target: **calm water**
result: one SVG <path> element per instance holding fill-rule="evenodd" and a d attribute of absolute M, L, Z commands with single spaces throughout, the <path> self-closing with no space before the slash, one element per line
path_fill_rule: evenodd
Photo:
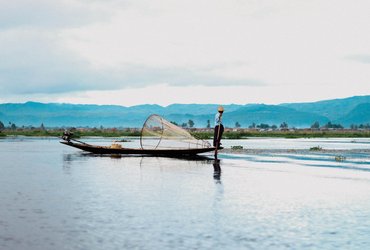
<path fill-rule="evenodd" d="M 365 153 L 348 152 L 344 161 L 335 161 L 336 154 L 314 153 L 305 155 L 287 153 L 254 155 L 221 153 L 219 163 L 209 160 L 190 161 L 178 159 L 147 157 L 124 157 L 120 158 L 104 157 L 82 154 L 79 150 L 67 147 L 52 139 L 0 139 L 0 249 L 108 249 L 352 249 L 367 249 L 370 243 L 370 156 Z M 241 141 L 224 141 L 224 145 L 241 145 L 259 148 L 308 148 L 312 146 L 335 149 L 369 149 L 370 139 L 355 140 L 349 139 L 312 140 L 254 139 Z M 107 139 L 90 139 L 91 143 L 97 141 L 105 143 Z M 217 170 L 222 168 L 221 175 Z M 126 144 L 138 143 L 134 141 Z"/>

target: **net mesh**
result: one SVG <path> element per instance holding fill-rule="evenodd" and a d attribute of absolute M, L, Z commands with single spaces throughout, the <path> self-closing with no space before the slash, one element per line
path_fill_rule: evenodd
<path fill-rule="evenodd" d="M 188 131 L 175 125 L 158 115 L 151 115 L 145 122 L 142 129 L 140 141 L 142 149 L 186 149 L 207 148 L 211 147 L 210 143 L 201 139 L 197 139 L 191 135 Z"/>

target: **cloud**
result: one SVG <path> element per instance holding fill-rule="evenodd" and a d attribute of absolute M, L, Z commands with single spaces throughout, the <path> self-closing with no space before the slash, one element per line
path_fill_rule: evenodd
<path fill-rule="evenodd" d="M 355 5 L 345 1 L 301 1 L 297 2 L 284 0 L 278 2 L 269 0 L 253 1 L 226 0 L 216 1 L 206 0 L 201 2 L 194 0 L 181 1 L 119 0 L 16 0 L 4 1 L 0 6 L 0 99 L 7 95 L 52 94 L 104 90 L 110 91 L 158 85 L 173 87 L 215 86 L 220 87 L 252 87 L 259 98 L 281 98 L 283 94 L 290 96 L 301 94 L 290 91 L 310 86 L 314 88 L 324 86 L 346 86 L 359 92 L 366 88 L 369 80 L 367 65 L 369 61 L 368 45 L 370 41 L 368 29 L 369 17 L 367 11 L 370 6 L 369 1 L 361 1 Z M 343 60 L 344 55 L 353 55 L 346 58 L 363 64 L 350 64 Z M 258 92 L 271 86 L 274 91 L 264 91 L 263 97 Z M 244 95 L 249 92 L 245 89 L 232 95 Z"/>
<path fill-rule="evenodd" d="M 214 86 L 263 85 L 264 81 L 249 77 L 224 76 L 220 73 L 223 69 L 243 65 L 243 62 L 226 62 L 209 64 L 202 66 L 192 64 L 188 65 L 180 64 L 158 64 L 159 56 L 152 62 L 150 54 L 145 55 L 143 60 L 136 60 L 130 56 L 126 56 L 127 60 L 120 60 L 116 61 L 114 56 L 105 55 L 112 63 L 107 67 L 97 67 L 96 61 L 86 56 L 80 51 L 69 45 L 69 41 L 82 42 L 82 46 L 88 48 L 87 54 L 101 56 L 96 49 L 86 46 L 85 42 L 95 42 L 99 47 L 99 40 L 95 37 L 91 41 L 89 35 L 83 36 L 84 30 L 97 25 L 106 29 L 109 20 L 120 13 L 130 10 L 142 12 L 145 8 L 139 4 L 123 1 L 109 0 L 111 1 L 63 0 L 50 2 L 46 0 L 17 0 L 5 2 L 0 6 L 0 57 L 0 95 L 12 95 L 46 93 L 44 94 L 100 90 L 111 90 L 135 87 L 141 87 L 156 84 L 167 84 L 177 86 L 193 86 L 197 85 Z M 109 51 L 112 46 L 103 44 L 98 51 Z M 118 19 L 122 22 L 116 24 L 118 28 L 129 19 Z M 155 44 L 159 47 L 153 49 L 160 52 L 161 46 L 166 44 Z M 112 41 L 116 39 L 109 34 L 106 38 Z M 93 35 L 104 36 L 102 32 Z M 129 41 L 135 42 L 136 36 Z M 118 53 L 120 59 L 125 57 Z M 112 53 L 117 53 L 114 49 Z M 144 15 L 149 14 L 145 11 Z"/>
<path fill-rule="evenodd" d="M 99 87 L 96 83 L 100 80 L 100 84 L 109 87 L 109 82 L 103 75 L 92 70 L 89 62 L 65 48 L 61 34 L 64 30 L 77 28 L 97 22 L 108 21 L 112 14 L 112 8 L 106 8 L 101 1 L 61 0 L 56 1 L 40 0 L 15 0 L 0 3 L 0 54 L 0 95 L 39 93 L 52 93 L 82 90 Z"/>
<path fill-rule="evenodd" d="M 262 81 L 257 79 L 241 78 L 242 79 L 228 77 L 218 76 L 214 74 L 198 68 L 172 67 L 150 67 L 143 65 L 131 65 L 127 64 L 121 67 L 121 81 L 132 87 L 137 86 L 144 86 L 152 84 L 162 84 L 162 83 L 175 86 L 241 86 L 239 85 L 248 86 L 262 86 L 266 84 Z"/>
<path fill-rule="evenodd" d="M 0 87 L 3 93 L 23 93 L 40 92 L 44 93 L 68 90 L 81 87 L 81 79 L 86 73 L 86 63 L 67 51 L 62 49 L 58 44 L 58 39 L 52 34 L 41 31 L 24 31 L 14 30 L 1 33 L 0 42 L 0 56 L 2 59 L 0 62 Z"/>
<path fill-rule="evenodd" d="M 85 59 L 73 53 L 61 45 L 58 37 L 54 37 L 52 33 L 41 31 L 24 31 L 15 30 L 11 31 L 3 32 L 0 38 L 0 48 L 7 48 L 5 49 L 0 49 L 0 88 L 2 94 L 23 94 L 46 93 L 62 93 L 78 91 L 95 90 L 110 90 L 134 87 L 140 87 L 152 84 L 166 83 L 172 85 L 190 86 L 193 85 L 210 85 L 214 86 L 231 85 L 260 85 L 264 82 L 252 79 L 236 79 L 213 75 L 204 70 L 191 68 L 167 68 L 133 64 L 123 64 L 118 67 L 112 68 L 104 68 L 96 69 Z"/>
<path fill-rule="evenodd" d="M 112 9 L 107 9 L 98 2 L 93 2 L 73 0 L 59 0 L 55 1 L 43 0 L 14 0 L 10 1 L 3 1 L 0 6 L 0 29 L 28 28 L 49 29 L 55 29 L 77 27 L 90 24 L 97 21 L 108 20 L 111 16 Z"/>
<path fill-rule="evenodd" d="M 357 62 L 366 64 L 370 64 L 370 54 L 354 54 L 356 55 L 352 55 L 345 57 L 345 59 L 350 60 Z"/>

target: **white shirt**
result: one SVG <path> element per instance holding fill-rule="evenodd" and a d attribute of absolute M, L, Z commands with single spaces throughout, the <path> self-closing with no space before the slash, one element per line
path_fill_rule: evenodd
<path fill-rule="evenodd" d="M 216 112 L 215 119 L 215 126 L 222 124 L 222 116 L 220 112 L 218 112 L 217 114 Z"/>

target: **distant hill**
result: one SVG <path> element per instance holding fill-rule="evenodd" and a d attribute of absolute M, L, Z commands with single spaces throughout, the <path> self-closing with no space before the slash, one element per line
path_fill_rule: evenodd
<path fill-rule="evenodd" d="M 0 104 L 0 120 L 7 126 L 9 122 L 14 123 L 19 126 L 33 126 L 38 127 L 42 123 L 47 127 L 83 127 L 87 126 L 92 127 L 141 127 L 146 118 L 151 114 L 155 113 L 163 116 L 169 120 L 180 124 L 185 123 L 190 119 L 194 121 L 196 127 L 206 127 L 208 119 L 213 127 L 214 117 L 218 105 L 214 104 L 174 104 L 164 107 L 157 105 L 139 105 L 130 107 L 126 107 L 117 105 L 92 105 L 72 104 L 50 103 L 26 102 L 27 103 L 12 103 Z M 348 127 L 352 124 L 370 123 L 370 96 L 357 96 L 349 98 L 330 100 L 308 103 L 288 103 L 277 105 L 253 104 L 239 105 L 233 104 L 229 105 L 225 105 L 224 124 L 229 127 L 234 127 L 236 122 L 240 123 L 243 127 L 247 127 L 253 123 L 257 124 L 264 123 L 279 126 L 282 122 L 286 122 L 289 126 L 302 127 L 308 127 L 316 121 L 323 125 L 329 121 L 342 124 Z"/>
<path fill-rule="evenodd" d="M 370 103 L 364 103 L 358 105 L 346 115 L 340 118 L 337 122 L 343 125 L 348 127 L 352 124 L 370 124 Z"/>
<path fill-rule="evenodd" d="M 324 116 L 333 121 L 337 120 L 341 120 L 341 118 L 345 116 L 360 104 L 370 103 L 370 95 L 365 96 L 356 96 L 347 98 L 339 99 L 327 100 L 315 102 L 305 103 L 293 103 L 281 104 L 281 106 L 292 108 L 298 111 L 312 113 Z"/>
<path fill-rule="evenodd" d="M 229 113 L 225 113 L 225 120 L 231 120 L 235 123 L 235 122 L 239 122 L 242 126 L 246 127 L 253 123 L 259 124 L 263 123 L 272 125 L 273 124 L 278 126 L 283 122 L 287 122 L 290 126 L 301 127 L 310 127 L 316 120 L 321 124 L 327 123 L 329 120 L 327 117 L 307 112 L 298 111 L 294 109 L 281 106 L 271 105 L 263 105 L 255 105 L 241 108 L 235 111 Z"/>
<path fill-rule="evenodd" d="M 176 114 L 183 114 L 202 115 L 208 115 L 214 113 L 217 109 L 218 105 L 214 104 L 173 104 L 166 107 L 165 107 L 163 111 L 165 115 Z M 234 111 L 242 107 L 242 105 L 238 105 L 232 104 L 230 105 L 226 105 L 224 106 L 227 111 L 230 112 Z"/>

